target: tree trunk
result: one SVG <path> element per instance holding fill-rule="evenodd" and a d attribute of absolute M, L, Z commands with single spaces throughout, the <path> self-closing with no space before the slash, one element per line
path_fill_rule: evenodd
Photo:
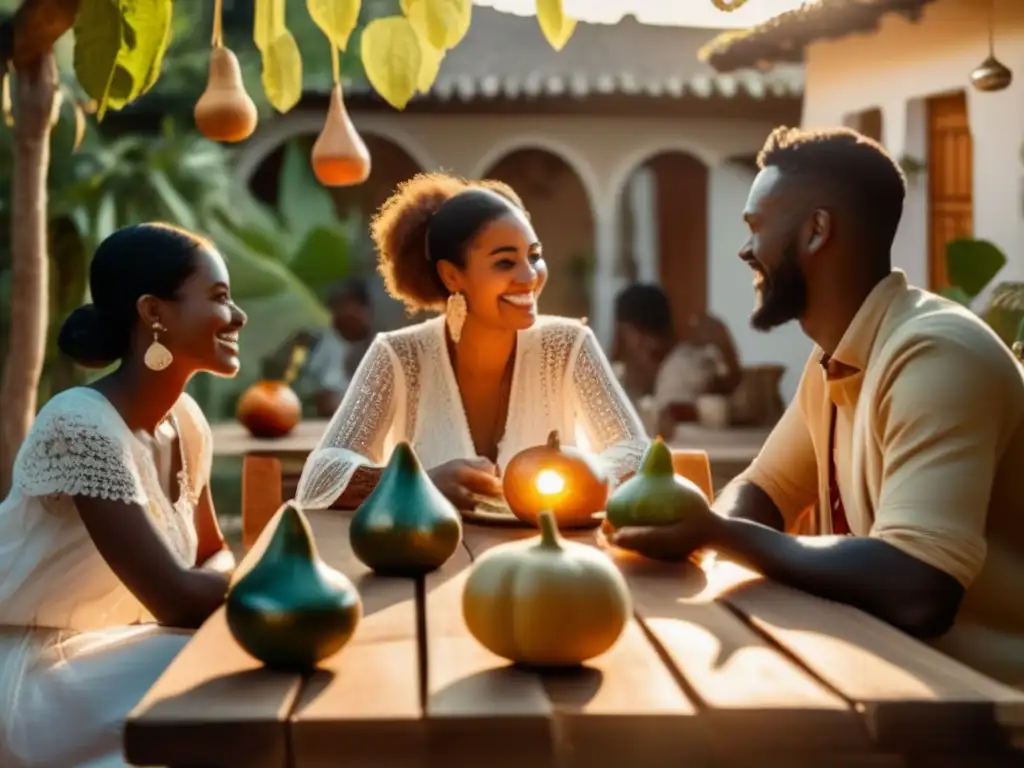
<path fill-rule="evenodd" d="M 11 228 L 12 284 L 10 342 L 0 387 L 0 401 L 3 405 L 3 418 L 0 422 L 0 498 L 5 497 L 10 489 L 11 473 L 16 453 L 28 432 L 36 412 L 37 386 L 44 363 L 49 301 L 47 243 L 47 178 L 49 166 L 51 119 L 56 94 L 55 65 L 52 51 L 14 72 L 14 169 L 12 188 Z"/>

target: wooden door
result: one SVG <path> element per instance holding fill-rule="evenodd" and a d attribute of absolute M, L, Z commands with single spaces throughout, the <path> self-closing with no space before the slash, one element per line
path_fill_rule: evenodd
<path fill-rule="evenodd" d="M 945 247 L 949 241 L 973 235 L 973 189 L 972 144 L 967 113 L 966 96 L 963 92 L 928 99 L 928 120 L 929 233 L 929 287 L 935 291 L 948 285 L 945 255 Z"/>

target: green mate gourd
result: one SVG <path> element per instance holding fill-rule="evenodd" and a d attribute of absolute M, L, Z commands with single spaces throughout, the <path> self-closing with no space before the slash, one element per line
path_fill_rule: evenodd
<path fill-rule="evenodd" d="M 645 453 L 637 474 L 618 487 L 608 501 L 605 518 L 611 527 L 668 525 L 680 521 L 694 510 L 709 507 L 709 501 L 698 485 L 674 472 L 671 451 L 659 437 L 652 442 Z"/>
<path fill-rule="evenodd" d="M 458 510 L 436 487 L 425 472 L 413 448 L 406 442 L 401 442 L 395 448 L 390 459 L 375 488 L 359 507 L 350 524 L 350 540 L 353 551 L 360 561 L 379 574 L 411 576 L 424 574 L 438 568 L 446 562 L 460 545 L 462 537 L 462 523 Z"/>
<path fill-rule="evenodd" d="M 327 565 L 319 556 L 308 521 L 301 511 L 290 503 L 285 506 L 265 551 L 253 568 L 231 587 L 226 602 L 226 618 L 231 633 L 242 648 L 270 668 L 292 671 L 307 672 L 343 648 L 352 637 L 362 617 L 362 603 L 358 591 L 346 576 Z"/>

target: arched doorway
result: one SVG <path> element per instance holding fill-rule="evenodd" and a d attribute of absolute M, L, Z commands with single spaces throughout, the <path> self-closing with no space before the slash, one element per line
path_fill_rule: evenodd
<path fill-rule="evenodd" d="M 687 153 L 676 151 L 664 151 L 651 156 L 630 174 L 620 194 L 619 205 L 621 271 L 627 283 L 635 281 L 659 283 L 670 299 L 677 331 L 684 336 L 690 316 L 706 313 L 708 308 L 708 168 L 702 161 Z"/>
<path fill-rule="evenodd" d="M 350 255 L 352 272 L 365 278 L 371 285 L 373 291 L 376 326 L 384 331 L 412 322 L 399 302 L 393 300 L 385 291 L 382 279 L 376 269 L 376 257 L 369 235 L 369 222 L 374 213 L 398 185 L 421 171 L 420 166 L 404 148 L 388 138 L 369 133 L 361 133 L 371 157 L 371 170 L 369 178 L 362 184 L 351 187 L 327 188 L 339 218 L 350 222 L 354 238 Z M 248 184 L 257 198 L 276 208 L 281 187 L 280 181 L 286 149 L 290 143 L 296 144 L 304 157 L 308 157 L 318 135 L 311 133 L 293 136 L 266 156 L 253 173 Z"/>
<path fill-rule="evenodd" d="M 509 184 L 521 197 L 544 248 L 544 254 L 549 270 L 549 279 L 540 303 L 543 313 L 585 318 L 590 313 L 591 289 L 594 260 L 594 219 L 586 189 L 576 172 L 564 159 L 549 151 L 537 148 L 521 148 L 513 151 L 499 159 L 483 176 Z"/>

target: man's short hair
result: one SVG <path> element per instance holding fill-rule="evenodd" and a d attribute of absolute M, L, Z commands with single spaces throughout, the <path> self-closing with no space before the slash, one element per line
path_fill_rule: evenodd
<path fill-rule="evenodd" d="M 879 143 L 851 129 L 806 130 L 781 126 L 772 131 L 757 157 L 758 168 L 776 167 L 784 174 L 822 180 L 837 190 L 863 224 L 865 232 L 873 242 L 888 247 L 894 239 L 902 213 L 906 189 L 905 176 L 899 166 Z"/>
<path fill-rule="evenodd" d="M 615 302 L 615 318 L 616 322 L 634 326 L 640 330 L 653 334 L 662 335 L 670 333 L 673 327 L 670 301 L 660 287 L 654 284 L 634 283 L 619 292 Z"/>
<path fill-rule="evenodd" d="M 361 278 L 354 277 L 340 281 L 331 288 L 327 297 L 328 306 L 333 307 L 348 301 L 352 301 L 365 307 L 370 307 L 371 301 L 369 287 L 366 281 Z"/>

